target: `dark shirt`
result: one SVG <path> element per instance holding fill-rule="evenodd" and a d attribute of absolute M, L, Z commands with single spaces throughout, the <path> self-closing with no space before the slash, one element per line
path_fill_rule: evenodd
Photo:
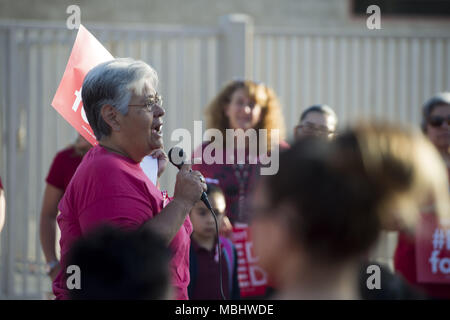
<path fill-rule="evenodd" d="M 191 281 L 188 288 L 189 298 L 191 300 L 222 300 L 220 288 L 219 263 L 217 253 L 217 246 L 215 245 L 211 251 L 199 246 L 193 238 L 191 238 L 190 259 L 190 269 Z M 230 297 L 230 287 L 228 265 L 222 250 L 222 288 L 226 299 L 239 299 L 239 287 L 237 279 L 237 262 L 235 250 L 233 250 L 235 255 L 233 278 L 232 293 Z"/>

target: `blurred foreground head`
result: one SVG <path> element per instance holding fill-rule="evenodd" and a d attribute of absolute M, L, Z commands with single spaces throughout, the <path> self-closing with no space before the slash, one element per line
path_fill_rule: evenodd
<path fill-rule="evenodd" d="M 252 207 L 254 244 L 262 266 L 270 273 L 279 274 L 287 260 L 297 256 L 299 262 L 294 269 L 301 273 L 302 269 L 317 270 L 323 266 L 338 267 L 365 256 L 374 244 L 382 228 L 413 228 L 418 219 L 422 206 L 434 203 L 437 214 L 445 218 L 449 213 L 448 185 L 445 167 L 439 154 L 421 132 L 404 130 L 382 125 L 363 125 L 342 133 L 331 142 L 316 138 L 302 139 L 280 155 L 280 167 L 278 174 L 261 179 L 253 195 Z"/>
<path fill-rule="evenodd" d="M 75 265 L 79 267 L 81 272 L 81 289 L 75 289 L 69 290 L 70 298 L 76 300 L 137 300 L 146 299 L 157 300 L 170 298 L 169 252 L 160 238 L 148 230 L 130 231 L 124 231 L 110 227 L 104 226 L 77 241 L 73 246 L 69 254 L 68 266 Z"/>

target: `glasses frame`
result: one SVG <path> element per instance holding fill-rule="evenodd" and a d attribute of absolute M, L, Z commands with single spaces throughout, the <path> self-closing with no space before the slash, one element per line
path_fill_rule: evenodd
<path fill-rule="evenodd" d="M 333 135 L 337 132 L 335 131 L 331 131 L 327 129 L 323 128 L 319 128 L 316 126 L 307 122 L 308 123 L 303 123 L 298 125 L 296 129 L 304 132 L 319 133 L 325 135 Z"/>
<path fill-rule="evenodd" d="M 160 95 L 156 93 L 155 95 L 149 96 L 146 103 L 144 104 L 129 104 L 128 107 L 144 107 L 146 108 L 148 112 L 152 112 L 153 113 L 156 109 L 158 107 L 162 108 L 163 102 L 161 95 Z"/>

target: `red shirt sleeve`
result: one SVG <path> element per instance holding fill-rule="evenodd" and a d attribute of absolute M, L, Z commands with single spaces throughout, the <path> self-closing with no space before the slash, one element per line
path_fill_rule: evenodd
<path fill-rule="evenodd" d="M 0 179 L 0 189 L 4 190 L 2 189 L 4 189 L 1 181 L 1 176 Z"/>
<path fill-rule="evenodd" d="M 64 160 L 62 156 L 62 153 L 60 152 L 54 158 L 52 163 L 48 174 L 46 180 L 47 183 L 59 189 L 63 190 L 65 189 L 64 184 L 64 177 L 65 165 Z"/>

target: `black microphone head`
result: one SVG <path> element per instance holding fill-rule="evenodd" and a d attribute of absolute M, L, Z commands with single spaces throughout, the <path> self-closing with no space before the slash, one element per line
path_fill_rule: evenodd
<path fill-rule="evenodd" d="M 185 154 L 182 148 L 178 147 L 174 147 L 170 149 L 168 153 L 168 157 L 170 162 L 179 169 L 181 168 L 184 163 L 185 158 Z"/>

